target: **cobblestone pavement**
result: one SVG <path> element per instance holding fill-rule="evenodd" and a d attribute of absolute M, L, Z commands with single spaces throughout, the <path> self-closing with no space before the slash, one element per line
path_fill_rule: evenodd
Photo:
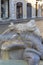
<path fill-rule="evenodd" d="M 41 60 L 39 65 L 43 65 L 43 60 L 42 62 Z"/>
<path fill-rule="evenodd" d="M 36 23 L 41 33 L 42 38 L 43 36 L 43 21 L 42 20 L 40 21 L 36 21 Z"/>

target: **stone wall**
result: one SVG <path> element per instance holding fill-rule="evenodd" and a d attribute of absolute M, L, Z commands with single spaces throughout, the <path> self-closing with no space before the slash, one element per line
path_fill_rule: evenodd
<path fill-rule="evenodd" d="M 16 21 L 17 17 L 17 3 L 20 2 L 24 5 L 22 6 L 23 12 L 23 19 L 27 19 L 27 3 L 30 3 L 32 7 L 31 10 L 32 8 L 31 13 L 32 11 L 31 16 L 31 18 L 36 18 L 36 0 L 9 0 L 9 8 L 8 5 L 8 1 L 6 0 L 4 6 L 5 4 L 5 18 L 8 18 L 8 7 L 9 9 L 9 19 L 15 19 Z M 37 9 L 38 7 L 37 15 L 38 17 L 42 17 L 41 14 L 41 6 L 43 1 L 39 2 L 41 3 L 37 2 Z M 1 17 L 1 8 L 2 4 L 1 6 L 1 0 L 0 1 L 0 20 L 4 19 L 2 18 Z M 39 5 L 40 5 L 40 6 L 39 7 Z"/>

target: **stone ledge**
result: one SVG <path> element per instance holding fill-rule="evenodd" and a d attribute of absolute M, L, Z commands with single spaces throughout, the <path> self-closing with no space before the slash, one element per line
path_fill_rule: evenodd
<path fill-rule="evenodd" d="M 34 18 L 22 19 L 9 19 L 11 18 L 7 19 L 4 19 L 0 20 L 0 24 L 2 25 L 5 24 L 9 24 L 11 22 L 15 23 L 13 24 L 20 23 L 27 22 L 33 19 L 37 21 L 35 22 L 42 20 L 43 22 L 43 17 L 37 17 L 39 18 Z"/>

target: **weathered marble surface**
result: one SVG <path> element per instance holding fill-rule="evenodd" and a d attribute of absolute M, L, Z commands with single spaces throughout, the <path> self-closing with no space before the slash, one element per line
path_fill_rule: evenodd
<path fill-rule="evenodd" d="M 20 48 L 20 46 L 18 46 L 19 47 L 19 50 L 17 49 L 16 50 L 14 49 L 14 50 L 11 50 L 9 51 L 9 56 L 10 58 L 9 59 L 17 59 L 18 60 L 18 59 L 23 59 L 27 61 L 29 65 L 39 65 L 39 61 L 40 61 L 40 59 L 43 59 L 43 45 L 42 45 L 41 35 L 40 35 L 40 32 L 37 26 L 36 25 L 34 20 L 32 20 L 30 22 L 23 24 L 20 23 L 20 24 L 17 24 L 15 25 L 11 23 L 12 25 L 9 26 L 9 29 L 5 31 L 2 36 L 4 35 L 8 35 L 10 31 L 10 33 L 13 35 L 9 37 L 9 36 L 7 37 L 7 36 L 5 36 L 5 38 L 3 37 L 3 39 L 6 39 L 6 40 L 4 40 L 4 43 L 2 44 L 1 49 L 5 51 L 7 49 L 7 52 L 8 52 L 8 49 L 7 48 L 9 47 L 10 48 L 10 47 L 12 48 L 15 47 L 15 41 L 17 41 L 16 43 L 19 44 L 19 43 L 22 44 L 23 42 L 24 46 L 23 47 L 25 47 L 25 48 Z M 9 42 L 6 44 L 6 41 L 9 41 L 10 40 L 11 42 Z M 17 34 L 17 36 L 14 36 L 15 33 Z M 22 50 L 24 51 L 22 52 Z M 3 54 L 3 51 L 2 54 Z M 13 32 L 11 33 L 11 32 Z M 17 41 L 17 40 L 19 40 Z M 20 40 L 22 40 L 20 41 Z M 10 43 L 12 43 L 10 44 Z M 7 45 L 5 46 L 5 45 Z M 7 32 L 8 32 L 8 33 Z M 12 33 L 13 33 L 13 34 Z M 13 37 L 12 37 L 13 36 Z M 7 39 L 6 38 L 7 38 Z M 3 41 L 3 40 L 2 40 Z M 18 42 L 19 41 L 19 42 Z M 21 41 L 22 41 L 22 42 Z M 17 48 L 17 47 L 16 48 Z M 20 50 L 20 51 L 19 50 Z M 21 55 L 22 54 L 22 55 Z"/>

